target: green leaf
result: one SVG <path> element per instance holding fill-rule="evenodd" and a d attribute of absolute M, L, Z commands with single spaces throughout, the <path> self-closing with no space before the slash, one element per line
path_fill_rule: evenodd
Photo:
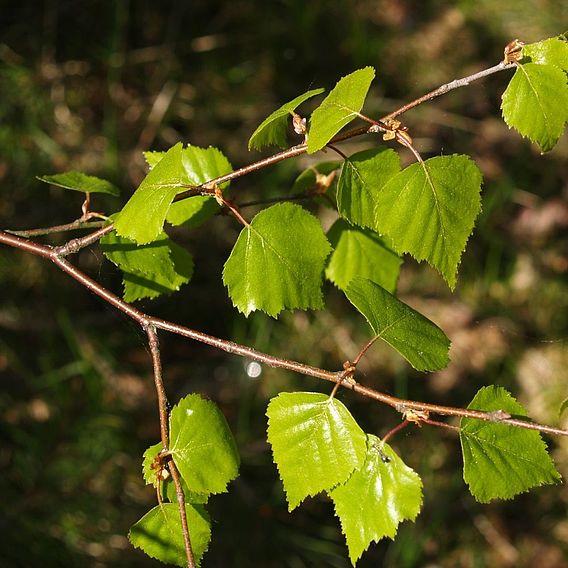
<path fill-rule="evenodd" d="M 300 206 L 288 203 L 281 203 L 264 210 L 255 216 L 251 224 L 242 230 L 223 271 L 223 280 L 228 289 L 233 304 L 247 316 L 255 310 L 261 310 L 274 318 L 284 309 L 318 309 L 323 307 L 323 299 L 321 290 L 325 261 L 331 249 L 317 219 Z"/>
<path fill-rule="evenodd" d="M 310 98 L 323 93 L 325 89 L 321 88 L 308 91 L 282 106 L 267 117 L 258 127 L 252 135 L 249 141 L 248 146 L 249 150 L 253 148 L 260 150 L 265 146 L 274 145 L 281 147 L 287 147 L 287 142 L 286 137 L 288 122 L 288 117 L 295 111 L 297 107 Z"/>
<path fill-rule="evenodd" d="M 156 241 L 143 245 L 138 245 L 134 242 L 118 235 L 113 231 L 101 239 L 101 249 L 106 257 L 123 271 L 124 293 L 125 301 L 130 302 L 143 298 L 150 298 L 176 291 L 191 279 L 193 272 L 193 259 L 189 252 L 169 239 L 165 233 L 161 233 Z"/>
<path fill-rule="evenodd" d="M 225 418 L 213 402 L 206 400 L 194 394 L 184 397 L 172 410 L 170 416 L 170 450 L 173 459 L 182 477 L 191 491 L 202 494 L 220 493 L 227 491 L 227 484 L 237 476 L 240 459 L 236 445 Z"/>
<path fill-rule="evenodd" d="M 182 163 L 184 173 L 182 177 L 182 182 L 187 185 L 199 185 L 204 184 L 216 178 L 231 172 L 232 168 L 231 164 L 221 151 L 214 147 L 203 148 L 190 145 L 182 150 Z M 166 152 L 153 151 L 143 152 L 143 154 L 151 170 L 165 157 Z M 229 182 L 226 182 L 219 187 L 224 188 L 228 187 Z"/>
<path fill-rule="evenodd" d="M 194 228 L 202 224 L 218 212 L 220 208 L 215 198 L 207 196 L 194 196 L 172 203 L 166 218 L 169 223 L 175 226 L 183 225 L 188 228 Z"/>
<path fill-rule="evenodd" d="M 486 503 L 494 499 L 509 499 L 533 487 L 560 482 L 561 476 L 557 471 L 538 432 L 517 427 L 466 418 L 461 419 L 460 437 L 464 462 L 463 477 L 476 501 Z M 503 388 L 492 385 L 480 389 L 467 408 L 485 411 L 502 411 L 522 417 L 527 416 L 526 410 Z"/>
<path fill-rule="evenodd" d="M 163 151 L 146 151 L 142 153 L 150 169 L 153 169 L 165 155 L 167 153 Z"/>
<path fill-rule="evenodd" d="M 163 225 L 170 205 L 175 196 L 179 191 L 185 176 L 185 172 L 182 162 L 182 144 L 178 143 L 168 151 L 162 159 L 151 170 L 117 217 L 114 225 L 118 234 L 135 241 L 139 244 L 145 244 L 155 240 L 162 231 Z"/>
<path fill-rule="evenodd" d="M 349 412 L 341 402 L 324 394 L 304 392 L 282 393 L 270 401 L 267 412 L 268 420 L 268 440 L 272 447 L 274 460 L 278 468 L 286 493 L 290 511 L 299 505 L 301 501 L 322 491 L 331 489 L 338 484 L 346 481 L 354 470 L 359 468 L 363 463 L 366 445 L 365 435 Z"/>
<path fill-rule="evenodd" d="M 176 205 L 173 209 L 171 220 L 168 215 L 176 194 L 185 190 L 187 185 L 196 186 L 203 184 L 232 171 L 232 167 L 226 158 L 218 149 L 211 147 L 205 149 L 195 146 L 190 146 L 184 149 L 179 143 L 165 153 L 160 160 L 160 152 L 150 153 L 146 151 L 145 156 L 151 166 L 151 170 L 115 220 L 115 227 L 118 233 L 141 244 L 145 244 L 156 239 L 162 230 L 165 219 L 176 225 L 188 221 L 195 213 L 194 206 Z M 228 182 L 220 185 L 226 187 Z"/>
<path fill-rule="evenodd" d="M 357 153 L 349 157 L 344 163 L 338 184 L 337 201 L 339 213 L 350 222 L 364 227 L 375 228 L 376 210 L 379 192 L 387 182 L 400 171 L 400 160 L 398 154 L 391 149 L 379 147 Z"/>
<path fill-rule="evenodd" d="M 451 288 L 455 288 L 457 268 L 480 209 L 481 173 L 473 161 L 462 155 L 434 157 L 424 162 L 412 164 L 387 182 L 378 195 L 376 208 L 375 227 L 378 232 L 391 238 L 394 250 L 400 253 L 409 253 L 419 261 L 426 260 L 439 270 Z"/>
<path fill-rule="evenodd" d="M 183 180 L 185 184 L 198 186 L 233 171 L 231 164 L 221 151 L 214 147 L 202 148 L 195 146 L 189 146 L 182 151 L 182 162 L 185 173 Z M 188 228 L 194 228 L 207 220 L 219 211 L 220 207 L 214 197 L 202 196 L 194 196 L 172 203 L 165 219 L 174 226 L 183 224 Z M 228 181 L 219 186 L 224 189 L 230 185 Z"/>
<path fill-rule="evenodd" d="M 541 65 L 534 63 L 527 63 L 518 66 L 512 79 L 503 94 L 501 107 L 504 120 L 510 128 L 514 128 L 523 136 L 538 144 L 545 153 L 554 147 L 563 132 L 565 123 L 568 119 L 568 86 L 565 72 L 555 65 Z"/>
<path fill-rule="evenodd" d="M 230 163 L 223 153 L 218 149 L 214 147 L 203 148 L 191 145 L 182 150 L 182 163 L 184 170 L 183 183 L 191 185 L 199 185 L 204 184 L 216 178 L 229 173 L 233 170 Z M 225 182 L 219 186 L 223 189 L 228 187 L 230 182 Z"/>
<path fill-rule="evenodd" d="M 326 277 L 342 290 L 346 290 L 350 282 L 357 277 L 365 278 L 377 283 L 390 292 L 394 292 L 402 263 L 402 259 L 385 245 L 382 239 L 371 231 L 351 226 L 345 221 L 339 218 L 329 230 L 327 236 L 334 250 L 331 256 L 326 272 Z"/>
<path fill-rule="evenodd" d="M 565 71 L 568 71 L 568 42 L 559 38 L 550 38 L 539 42 L 528 44 L 523 47 L 523 56 L 529 57 L 531 62 L 542 65 L 553 65 Z"/>
<path fill-rule="evenodd" d="M 432 322 L 372 281 L 361 278 L 353 279 L 345 293 L 349 300 L 365 317 L 376 335 L 394 348 L 416 369 L 422 371 L 431 371 L 440 369 L 446 366 L 450 360 L 448 354 L 450 342 L 444 332 Z"/>
<path fill-rule="evenodd" d="M 177 504 L 165 503 L 155 507 L 131 527 L 128 537 L 132 545 L 143 550 L 147 555 L 164 563 L 184 567 L 187 563 L 179 510 Z M 186 512 L 191 543 L 195 562 L 199 566 L 202 558 L 208 547 L 211 536 L 210 519 L 203 507 L 186 504 Z"/>
<path fill-rule="evenodd" d="M 563 416 L 562 415 L 568 408 L 568 398 L 565 400 L 564 400 L 560 407 L 559 412 L 559 416 Z"/>
<path fill-rule="evenodd" d="M 422 483 L 419 475 L 404 463 L 388 444 L 384 444 L 375 436 L 368 434 L 365 461 L 361 469 L 355 471 L 347 481 L 330 492 L 330 496 L 334 503 L 336 514 L 340 519 L 343 532 L 345 534 L 351 561 L 354 565 L 372 541 L 377 542 L 384 537 L 394 538 L 400 523 L 405 520 L 414 521 L 420 511 L 422 503 Z"/>
<path fill-rule="evenodd" d="M 370 85 L 375 75 L 375 70 L 371 67 L 365 67 L 342 78 L 314 112 L 311 117 L 307 148 L 308 153 L 313 153 L 323 148 L 338 132 L 358 115 L 364 103 Z"/>
<path fill-rule="evenodd" d="M 53 175 L 38 176 L 37 179 L 44 182 L 64 188 L 87 193 L 106 193 L 114 196 L 118 196 L 120 192 L 118 188 L 108 181 L 76 171 L 71 171 Z"/>

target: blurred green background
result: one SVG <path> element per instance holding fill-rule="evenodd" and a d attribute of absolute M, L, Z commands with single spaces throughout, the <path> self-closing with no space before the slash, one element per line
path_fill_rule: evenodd
<path fill-rule="evenodd" d="M 563 0 L 488 1 L 288 0 L 178 1 L 32 1 L 0 2 L 0 227 L 23 230 L 68 222 L 80 216 L 81 195 L 40 184 L 34 176 L 74 169 L 110 179 L 122 188 L 122 201 L 96 196 L 94 208 L 108 213 L 119 209 L 146 173 L 141 151 L 166 149 L 177 142 L 218 146 L 237 168 L 261 156 L 246 151 L 247 138 L 264 117 L 281 104 L 312 87 L 332 87 L 340 76 L 366 65 L 376 66 L 377 76 L 365 109 L 375 118 L 441 84 L 497 63 L 510 39 L 535 41 L 566 31 L 568 4 Z M 125 539 L 129 527 L 155 503 L 155 494 L 141 479 L 141 452 L 160 437 L 149 355 L 141 330 L 44 261 L 2 246 L 0 260 L 0 567 L 156 566 Z M 512 390 L 536 420 L 559 425 L 558 408 L 568 394 L 568 213 L 567 136 L 546 156 L 506 127 L 499 115 L 499 101 L 509 75 L 501 73 L 409 112 L 404 119 L 424 156 L 465 152 L 474 158 L 484 174 L 483 211 L 463 259 L 458 290 L 452 295 L 436 272 L 407 258 L 398 287 L 401 297 L 438 323 L 453 341 L 451 366 L 435 375 L 418 375 L 386 347 L 375 346 L 361 364 L 361 382 L 397 395 L 444 404 L 466 406 L 480 386 L 493 382 Z M 188 392 L 202 392 L 219 404 L 229 420 L 243 456 L 242 470 L 230 493 L 212 498 L 213 538 L 204 566 L 348 567 L 346 547 L 329 501 L 315 497 L 289 515 L 265 438 L 267 400 L 282 390 L 330 390 L 315 380 L 265 368 L 259 379 L 248 378 L 246 361 L 173 336 L 161 335 L 166 385 L 172 403 Z M 535 490 L 512 501 L 479 506 L 468 493 L 462 479 L 459 441 L 450 433 L 425 427 L 404 430 L 391 442 L 406 462 L 424 477 L 425 505 L 415 524 L 402 524 L 396 540 L 373 545 L 357 566 L 568 567 L 568 491 L 563 485 Z M 175 238 L 195 255 L 196 276 L 174 297 L 139 303 L 149 313 L 272 353 L 335 370 L 370 338 L 364 323 L 331 286 L 327 286 L 328 312 L 286 314 L 277 322 L 258 313 L 247 320 L 233 311 L 221 282 L 221 270 L 239 231 L 232 219 L 220 216 L 195 231 L 175 230 Z M 308 160 L 300 158 L 233 182 L 232 195 L 241 200 L 284 195 Z M 340 394 L 364 429 L 381 436 L 397 423 L 396 412 L 345 392 Z M 74 259 L 83 270 L 120 294 L 120 277 L 95 248 Z M 549 439 L 560 472 L 568 476 L 568 444 Z M 342 146 L 346 154 L 373 143 L 362 139 Z M 38 239 L 49 243 L 62 242 L 60 235 Z"/>

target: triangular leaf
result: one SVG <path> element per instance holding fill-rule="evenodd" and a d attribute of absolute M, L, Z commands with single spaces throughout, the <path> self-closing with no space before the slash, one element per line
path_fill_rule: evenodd
<path fill-rule="evenodd" d="M 383 186 L 400 171 L 400 160 L 398 155 L 394 150 L 380 147 L 359 152 L 349 157 L 344 163 L 338 184 L 337 201 L 339 213 L 350 222 L 364 227 L 375 228 L 376 211 L 378 195 Z"/>
<path fill-rule="evenodd" d="M 480 209 L 481 173 L 473 161 L 462 155 L 434 157 L 424 162 L 412 164 L 387 182 L 378 195 L 376 208 L 375 226 L 377 231 L 391 238 L 393 248 L 400 253 L 409 253 L 418 260 L 426 260 L 439 270 L 452 289 L 456 283 L 457 268 Z"/>
<path fill-rule="evenodd" d="M 274 145 L 281 147 L 286 147 L 287 143 L 286 136 L 289 116 L 295 111 L 297 107 L 310 98 L 323 93 L 325 89 L 321 88 L 308 91 L 282 106 L 267 117 L 258 127 L 252 135 L 249 141 L 248 146 L 249 150 L 253 148 L 260 150 L 265 146 Z"/>
<path fill-rule="evenodd" d="M 383 241 L 374 232 L 349 225 L 346 221 L 339 219 L 329 230 L 327 236 L 334 250 L 331 256 L 326 272 L 326 277 L 342 290 L 346 290 L 351 280 L 357 277 L 365 278 L 376 282 L 391 293 L 395 290 L 402 260 L 399 256 L 387 247 Z"/>
<path fill-rule="evenodd" d="M 331 249 L 317 219 L 300 206 L 283 202 L 262 211 L 241 232 L 223 271 L 223 279 L 234 305 L 247 316 L 255 310 L 261 310 L 275 318 L 284 309 L 318 309 L 324 307 L 321 289 L 325 261 Z"/>
<path fill-rule="evenodd" d="M 355 118 L 361 110 L 371 83 L 375 75 L 375 70 L 371 67 L 364 67 L 340 79 L 334 88 L 322 102 L 320 106 L 312 113 L 307 146 L 308 153 L 313 153 L 321 149 L 345 126 Z"/>
<path fill-rule="evenodd" d="M 565 123 L 568 119 L 568 86 L 565 72 L 555 65 L 541 65 L 534 63 L 519 64 L 516 71 L 502 97 L 502 111 L 504 120 L 510 128 L 514 128 L 522 135 L 539 144 L 543 152 L 547 152 L 553 148 L 564 130 Z"/>
<path fill-rule="evenodd" d="M 227 484 L 237 476 L 240 459 L 236 445 L 225 418 L 213 402 L 205 400 L 198 395 L 187 395 L 173 408 L 170 415 L 170 453 L 182 477 L 191 491 L 203 494 L 219 493 L 227 491 Z"/>
<path fill-rule="evenodd" d="M 416 369 L 422 371 L 431 371 L 440 369 L 446 366 L 449 361 L 448 353 L 450 342 L 444 332 L 432 322 L 372 281 L 360 278 L 352 280 L 345 293 L 350 302 L 365 316 L 375 334 L 394 348 Z"/>
<path fill-rule="evenodd" d="M 145 156 L 151 166 L 151 170 L 115 220 L 115 228 L 119 234 L 142 244 L 155 240 L 162 229 L 176 195 L 187 187 L 201 185 L 231 171 L 232 167 L 226 158 L 218 149 L 211 147 L 205 149 L 195 146 L 190 146 L 184 149 L 179 142 L 164 154 L 158 162 L 161 153 L 146 152 Z M 173 224 L 179 224 L 186 221 L 195 211 L 189 205 L 189 213 L 181 203 L 173 208 L 172 219 Z M 226 187 L 228 182 L 220 186 Z"/>
<path fill-rule="evenodd" d="M 340 519 L 343 532 L 345 534 L 351 561 L 354 565 L 372 541 L 377 542 L 385 537 L 394 538 L 400 523 L 405 520 L 414 521 L 421 508 L 422 502 L 422 483 L 419 475 L 406 465 L 388 444 L 384 444 L 375 436 L 368 434 L 365 461 L 362 467 L 353 473 L 347 481 L 330 492 L 330 496 L 334 503 L 336 514 Z"/>
<path fill-rule="evenodd" d="M 130 302 L 144 298 L 150 298 L 176 291 L 191 279 L 193 272 L 193 259 L 189 252 L 169 239 L 165 233 L 159 234 L 157 240 L 144 245 L 138 245 L 129 239 L 119 236 L 113 231 L 101 239 L 101 249 L 107 258 L 123 271 L 124 291 L 124 300 Z"/>
<path fill-rule="evenodd" d="M 182 162 L 182 144 L 178 143 L 168 151 L 162 159 L 151 170 L 117 217 L 115 223 L 115 228 L 118 234 L 135 241 L 140 244 L 146 244 L 156 239 L 161 232 L 170 205 L 175 196 L 179 191 L 185 175 L 185 171 Z"/>
<path fill-rule="evenodd" d="M 560 38 L 549 38 L 539 42 L 528 44 L 523 47 L 523 56 L 530 58 L 530 62 L 542 65 L 554 65 L 563 70 L 568 72 L 568 42 Z"/>
<path fill-rule="evenodd" d="M 75 171 L 70 171 L 61 174 L 38 176 L 37 179 L 44 182 L 64 188 L 87 193 L 106 193 L 114 196 L 118 196 L 120 192 L 116 186 L 106 180 L 93 176 L 87 175 L 81 172 Z"/>
<path fill-rule="evenodd" d="M 165 503 L 155 507 L 131 527 L 128 537 L 134 547 L 142 549 L 147 555 L 164 563 L 183 567 L 187 566 L 187 562 L 178 504 Z M 198 567 L 209 545 L 211 535 L 210 520 L 207 513 L 203 507 L 186 504 L 186 511 L 188 526 L 194 559 Z"/>
<path fill-rule="evenodd" d="M 476 501 L 486 503 L 494 499 L 509 499 L 534 487 L 558 482 L 561 478 L 548 453 L 545 444 L 537 431 L 501 424 L 466 418 L 462 418 L 461 423 L 460 436 L 464 462 L 463 477 Z M 468 407 L 470 409 L 489 411 L 503 411 L 512 415 L 527 416 L 526 410 L 504 389 L 493 385 L 480 389 Z"/>
<path fill-rule="evenodd" d="M 267 412 L 269 420 L 268 429 L 268 440 L 272 447 L 274 459 L 282 479 L 288 502 L 290 511 L 299 505 L 301 501 L 322 491 L 331 489 L 340 483 L 345 482 L 354 470 L 360 467 L 363 462 L 366 448 L 365 435 L 343 404 L 336 399 L 323 394 L 304 392 L 282 393 L 270 401 Z"/>

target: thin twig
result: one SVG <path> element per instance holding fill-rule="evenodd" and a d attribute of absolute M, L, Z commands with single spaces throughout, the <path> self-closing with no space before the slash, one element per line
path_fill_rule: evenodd
<path fill-rule="evenodd" d="M 103 221 L 85 221 L 81 219 L 78 219 L 73 222 L 50 227 L 25 230 L 6 230 L 8 233 L 25 238 L 30 237 L 34 237 L 75 230 L 96 228 L 104 226 L 105 222 Z"/>
<path fill-rule="evenodd" d="M 378 127 L 381 130 L 389 130 L 385 122 L 396 117 L 421 104 L 457 88 L 468 85 L 473 82 L 480 79 L 504 70 L 514 68 L 516 64 L 500 62 L 496 65 L 463 78 L 452 81 L 400 107 L 378 120 L 374 120 L 367 117 L 362 118 L 371 122 L 371 126 L 358 127 L 335 136 L 327 146 L 371 132 L 376 132 Z M 208 186 L 220 185 L 268 166 L 302 154 L 307 151 L 307 144 L 300 144 L 238 169 L 197 186 L 190 186 L 187 191 L 177 194 L 173 201 L 178 201 L 195 195 Z"/>
<path fill-rule="evenodd" d="M 420 423 L 428 424 L 428 425 L 445 428 L 459 433 L 461 429 L 458 427 L 444 422 L 432 420 L 430 419 L 425 418 L 420 420 Z"/>
<path fill-rule="evenodd" d="M 158 402 L 160 426 L 162 445 L 165 451 L 169 449 L 169 436 L 167 402 L 167 398 L 163 382 L 161 360 L 158 337 L 155 326 L 150 324 L 145 327 L 152 359 L 155 387 L 157 394 Z"/>
<path fill-rule="evenodd" d="M 371 346 L 378 340 L 380 336 L 376 335 L 378 336 L 375 336 L 364 345 L 353 361 L 352 364 L 356 367 L 362 358 Z"/>
<path fill-rule="evenodd" d="M 162 446 L 166 452 L 169 448 L 169 431 L 168 422 L 167 399 L 163 381 L 161 360 L 158 337 L 155 326 L 151 324 L 144 325 L 152 358 L 154 378 L 158 401 L 159 415 Z M 171 474 L 176 490 L 183 536 L 188 568 L 194 568 L 195 565 L 193 555 L 185 506 L 185 497 L 178 470 L 173 460 L 168 461 L 168 468 Z"/>
<path fill-rule="evenodd" d="M 97 242 L 100 238 L 109 233 L 114 229 L 113 225 L 109 224 L 92 233 L 81 238 L 73 239 L 62 245 L 53 249 L 54 254 L 61 257 L 77 252 L 86 247 Z"/>
<path fill-rule="evenodd" d="M 509 63 L 502 62 L 492 67 L 462 78 L 454 80 L 437 88 L 422 96 L 398 108 L 382 118 L 381 121 L 386 121 L 394 118 L 423 103 L 431 100 L 450 91 L 461 87 L 466 86 L 475 81 L 501 71 L 515 67 L 515 63 Z"/>
<path fill-rule="evenodd" d="M 407 420 L 403 420 L 403 421 L 386 433 L 381 440 L 382 443 L 385 443 L 397 433 L 401 430 L 408 426 L 411 422 Z"/>
<path fill-rule="evenodd" d="M 182 527 L 182 532 L 184 539 L 184 546 L 186 554 L 187 564 L 187 568 L 195 568 L 193 553 L 189 532 L 185 501 L 185 497 L 181 481 L 181 477 L 173 460 L 168 461 L 168 467 L 175 486 Z"/>
<path fill-rule="evenodd" d="M 388 405 L 401 413 L 406 413 L 410 410 L 422 411 L 440 415 L 455 416 L 509 425 L 555 435 L 568 436 L 568 430 L 561 429 L 524 420 L 511 418 L 505 413 L 489 412 L 445 406 L 403 399 L 371 389 L 352 380 L 346 380 L 344 370 L 334 372 L 266 354 L 249 347 L 225 340 L 164 320 L 149 315 L 128 304 L 85 274 L 65 259 L 55 254 L 53 248 L 43 245 L 0 231 L 0 242 L 50 260 L 66 273 L 75 279 L 92 292 L 145 327 L 149 325 L 210 345 L 226 352 L 246 357 L 269 366 L 285 369 L 309 376 L 336 383 L 359 394 Z"/>

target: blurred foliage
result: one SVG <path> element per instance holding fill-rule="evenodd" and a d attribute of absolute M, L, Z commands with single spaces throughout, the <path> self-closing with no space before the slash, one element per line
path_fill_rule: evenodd
<path fill-rule="evenodd" d="M 80 215 L 81 196 L 43 185 L 34 176 L 74 169 L 111 180 L 122 188 L 122 204 L 145 175 L 142 150 L 163 150 L 179 141 L 218 146 L 237 167 L 260 155 L 246 152 L 246 142 L 260 121 L 282 103 L 311 88 L 332 86 L 341 75 L 368 64 L 379 70 L 366 111 L 376 117 L 441 84 L 496 63 L 511 38 L 534 41 L 565 31 L 568 5 L 561 0 L 500 1 L 321 0 L 149 2 L 149 1 L 48 1 L 3 4 L 0 49 L 0 216 L 2 228 L 21 229 L 67 223 Z M 141 457 L 145 448 L 159 439 L 158 418 L 148 355 L 142 331 L 38 258 L 5 248 L 0 251 L 0 495 L 0 566 L 155 566 L 126 542 L 127 529 L 156 501 L 152 488 L 142 486 Z M 457 293 L 452 295 L 432 269 L 406 261 L 398 288 L 405 300 L 439 324 L 453 341 L 451 365 L 443 371 L 426 377 L 413 371 L 387 347 L 375 346 L 361 364 L 364 383 L 403 396 L 465 407 L 481 384 L 496 383 L 511 389 L 536 419 L 558 425 L 558 408 L 567 395 L 568 234 L 567 136 L 545 157 L 502 124 L 497 108 L 508 77 L 499 74 L 411 111 L 404 117 L 421 152 L 427 155 L 470 153 L 484 173 L 483 211 L 463 259 Z M 282 390 L 329 390 L 329 386 L 266 367 L 258 380 L 247 377 L 247 362 L 176 337 L 162 336 L 165 376 L 171 402 L 188 392 L 201 392 L 219 403 L 235 432 L 244 462 L 230 494 L 212 499 L 213 541 L 204 565 L 263 566 L 348 566 L 345 546 L 330 503 L 316 497 L 289 515 L 265 439 L 267 400 Z M 568 567 L 568 491 L 562 487 L 544 488 L 511 501 L 482 506 L 472 500 L 463 484 L 458 440 L 451 434 L 424 428 L 394 437 L 393 446 L 424 478 L 425 504 L 416 524 L 403 524 L 396 541 L 382 542 L 365 555 L 358 566 Z M 258 313 L 246 320 L 232 309 L 219 273 L 238 232 L 235 223 L 222 216 L 190 232 L 175 229 L 175 237 L 195 254 L 196 274 L 191 284 L 170 299 L 141 302 L 141 307 L 157 315 L 273 353 L 335 370 L 369 338 L 365 324 L 330 285 L 327 312 L 285 314 L 278 323 Z M 235 182 L 232 193 L 241 200 L 285 194 L 308 158 L 300 158 Z M 396 413 L 346 392 L 340 395 L 366 431 L 382 435 L 397 423 Z M 76 260 L 81 268 L 118 292 L 121 279 L 96 251 L 83 251 Z M 561 472 L 568 476 L 567 444 L 555 439 L 552 448 Z M 112 197 L 94 196 L 94 208 L 110 213 L 120 206 Z M 344 145 L 347 153 L 367 147 L 365 139 Z M 43 242 L 62 242 L 56 235 Z"/>

